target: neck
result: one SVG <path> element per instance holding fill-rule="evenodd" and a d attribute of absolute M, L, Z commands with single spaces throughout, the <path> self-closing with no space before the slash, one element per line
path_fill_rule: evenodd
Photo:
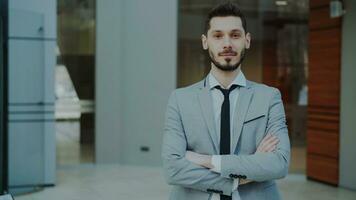
<path fill-rule="evenodd" d="M 211 72 L 212 74 L 222 86 L 223 86 L 226 90 L 227 88 L 237 76 L 240 72 L 240 70 L 241 64 L 236 70 L 232 71 L 225 71 L 221 70 L 218 68 L 212 63 L 211 66 Z"/>

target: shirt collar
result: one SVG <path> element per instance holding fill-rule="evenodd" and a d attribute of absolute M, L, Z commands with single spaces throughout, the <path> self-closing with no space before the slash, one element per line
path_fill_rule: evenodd
<path fill-rule="evenodd" d="M 245 87 L 246 85 L 246 79 L 241 69 L 236 77 L 228 87 L 229 89 L 231 86 L 232 85 L 236 85 Z M 211 72 L 210 72 L 208 76 L 208 81 L 210 89 L 212 89 L 217 86 L 221 86 L 221 85 L 214 76 Z"/>

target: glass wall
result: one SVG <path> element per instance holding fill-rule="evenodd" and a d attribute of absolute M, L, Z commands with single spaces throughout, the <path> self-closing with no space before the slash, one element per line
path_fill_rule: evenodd
<path fill-rule="evenodd" d="M 304 173 L 305 169 L 306 125 L 307 87 L 307 71 L 308 65 L 307 54 L 308 24 L 309 0 L 303 0 L 299 1 L 283 0 L 235 0 L 231 2 L 237 3 L 247 19 L 247 28 L 252 36 L 251 48 L 247 52 L 246 58 L 242 66 L 242 70 L 248 79 L 254 81 L 266 84 L 277 88 L 281 91 L 286 111 L 290 137 L 292 145 L 292 156 L 291 171 Z M 178 69 L 177 83 L 178 87 L 189 85 L 202 79 L 206 76 L 210 69 L 210 63 L 206 52 L 202 50 L 201 41 L 201 35 L 204 31 L 205 18 L 210 9 L 219 3 L 224 2 L 219 0 L 179 0 Z"/>
<path fill-rule="evenodd" d="M 95 10 L 96 0 L 57 0 L 57 40 L 58 48 L 56 72 L 56 88 L 57 150 L 57 165 L 68 165 L 94 162 L 94 146 L 95 141 L 94 132 L 94 122 L 95 113 L 94 115 L 95 68 Z"/>

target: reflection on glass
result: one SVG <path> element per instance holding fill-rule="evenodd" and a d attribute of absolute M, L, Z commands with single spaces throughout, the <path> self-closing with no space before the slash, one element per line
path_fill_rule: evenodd
<path fill-rule="evenodd" d="M 57 97 L 56 104 L 56 116 L 59 120 L 56 125 L 57 131 L 57 165 L 88 163 L 94 162 L 94 147 L 95 143 L 94 136 L 94 121 L 95 71 L 95 21 L 96 0 L 58 0 L 57 26 L 58 44 L 59 51 L 56 73 L 56 93 Z"/>

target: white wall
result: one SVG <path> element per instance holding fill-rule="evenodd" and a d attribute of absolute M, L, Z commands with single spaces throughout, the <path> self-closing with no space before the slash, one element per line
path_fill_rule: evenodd
<path fill-rule="evenodd" d="M 120 154 L 120 135 L 122 131 L 120 130 L 121 124 L 121 100 L 120 98 L 122 94 L 120 87 L 122 62 L 122 46 L 123 36 L 122 32 L 123 28 L 123 24 L 122 1 L 114 0 L 108 0 L 104 1 L 97 1 L 96 24 L 96 73 L 95 71 L 96 78 L 95 99 L 96 103 L 95 130 L 95 158 L 97 163 L 114 163 L 119 162 Z"/>
<path fill-rule="evenodd" d="M 347 14 L 343 17 L 342 32 L 342 52 L 341 83 L 341 102 L 340 125 L 340 166 L 339 170 L 340 174 L 340 185 L 344 187 L 356 190 L 356 175 L 355 171 L 356 167 L 356 149 L 355 145 L 356 139 L 356 122 L 355 118 L 356 108 L 356 60 L 354 55 L 356 48 L 356 25 L 355 27 L 356 19 L 356 1 L 352 0 L 346 0 L 345 3 Z"/>
<path fill-rule="evenodd" d="M 96 162 L 101 163 L 115 163 L 149 165 L 160 165 L 160 152 L 163 130 L 164 114 L 169 94 L 176 86 L 177 26 L 177 14 L 178 10 L 177 1 L 155 0 L 146 1 L 142 0 L 109 0 L 97 2 L 97 35 L 96 76 Z M 150 148 L 148 152 L 139 151 L 142 145 Z"/>

